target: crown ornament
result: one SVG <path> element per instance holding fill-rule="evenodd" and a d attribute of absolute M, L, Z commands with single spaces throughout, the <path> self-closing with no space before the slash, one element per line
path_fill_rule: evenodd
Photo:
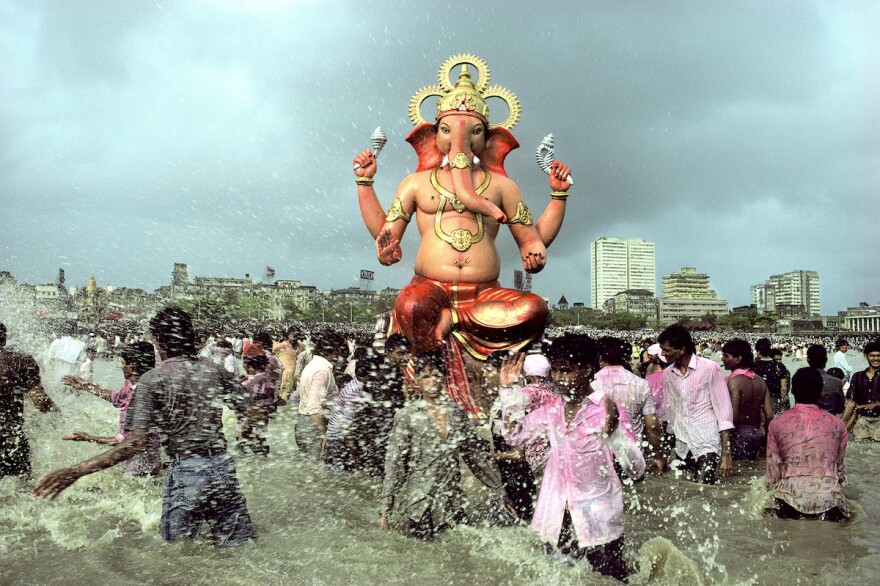
<path fill-rule="evenodd" d="M 410 99 L 409 115 L 414 125 L 418 126 L 428 122 L 421 114 L 421 105 L 427 99 L 434 96 L 438 97 L 436 120 L 453 113 L 467 113 L 481 118 L 490 128 L 501 127 L 509 130 L 514 127 L 519 120 L 521 112 L 521 106 L 517 97 L 509 90 L 500 86 L 489 87 L 490 73 L 489 67 L 483 59 L 473 54 L 459 54 L 450 57 L 443 63 L 438 71 L 439 84 L 422 88 Z M 489 118 L 489 109 L 486 100 L 490 98 L 496 98 L 504 101 L 508 109 L 508 117 L 499 123 L 490 123 Z M 450 77 L 453 69 L 460 65 L 461 67 L 457 81 L 453 84 Z M 473 82 L 468 65 L 472 65 L 477 70 L 477 81 Z"/>

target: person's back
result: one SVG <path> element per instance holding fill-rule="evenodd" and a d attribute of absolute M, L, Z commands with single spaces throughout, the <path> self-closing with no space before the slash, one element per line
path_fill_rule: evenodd
<path fill-rule="evenodd" d="M 28 390 L 40 384 L 39 369 L 33 357 L 0 347 L 0 478 L 7 475 L 30 475 L 30 451 L 24 431 L 24 398 Z"/>
<path fill-rule="evenodd" d="M 759 376 L 749 379 L 745 376 L 739 375 L 742 380 L 738 381 L 740 393 L 739 398 L 739 409 L 735 414 L 734 425 L 738 426 L 743 425 L 749 425 L 757 427 L 761 426 L 761 416 L 765 399 L 768 392 L 766 384 Z"/>

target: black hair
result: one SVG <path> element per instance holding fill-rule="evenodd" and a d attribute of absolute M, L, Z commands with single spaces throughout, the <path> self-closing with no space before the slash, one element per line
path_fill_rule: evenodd
<path fill-rule="evenodd" d="M 264 331 L 258 331 L 251 336 L 252 343 L 258 343 L 262 345 L 265 350 L 271 350 L 273 345 L 273 341 L 271 336 L 268 332 Z"/>
<path fill-rule="evenodd" d="M 658 343 L 662 344 L 666 343 L 673 348 L 684 348 L 685 351 L 691 354 L 696 353 L 696 348 L 690 333 L 684 326 L 677 324 L 672 324 L 665 329 L 658 337 Z"/>
<path fill-rule="evenodd" d="M 331 330 L 326 330 L 316 333 L 312 338 L 314 345 L 316 354 L 323 357 L 330 354 L 340 353 L 343 349 L 347 348 L 347 343 L 343 336 Z"/>
<path fill-rule="evenodd" d="M 864 347 L 863 352 L 866 357 L 869 353 L 876 352 L 880 352 L 880 340 L 874 340 L 867 343 Z"/>
<path fill-rule="evenodd" d="M 195 346 L 196 338 L 190 314 L 178 306 L 168 306 L 158 311 L 150 321 L 149 327 L 151 335 L 155 338 L 168 357 L 186 356 L 193 357 L 198 353 Z"/>
<path fill-rule="evenodd" d="M 445 375 L 446 370 L 442 352 L 438 350 L 431 350 L 423 353 L 413 358 L 413 362 L 414 372 L 417 374 L 428 369 L 436 368 Z"/>
<path fill-rule="evenodd" d="M 809 346 L 806 353 L 807 362 L 810 367 L 817 368 L 824 368 L 827 364 L 827 349 L 821 345 L 815 344 Z"/>
<path fill-rule="evenodd" d="M 767 338 L 760 338 L 755 344 L 755 350 L 760 354 L 765 357 L 771 357 L 772 348 L 771 341 Z"/>
<path fill-rule="evenodd" d="M 121 358 L 131 367 L 133 372 L 138 375 L 142 375 L 148 371 L 155 367 L 155 351 L 153 345 L 145 341 L 139 341 L 121 347 L 120 354 Z"/>
<path fill-rule="evenodd" d="M 832 367 L 826 371 L 827 374 L 837 379 L 841 379 L 845 378 L 845 374 L 843 370 L 837 367 Z"/>
<path fill-rule="evenodd" d="M 567 333 L 547 343 L 544 354 L 551 363 L 551 367 L 555 367 L 555 363 L 564 363 L 582 368 L 589 367 L 595 370 L 598 364 L 598 350 L 596 342 L 589 336 L 582 334 Z"/>
<path fill-rule="evenodd" d="M 288 328 L 285 332 L 285 338 L 288 339 L 292 338 L 298 342 L 305 341 L 306 337 L 306 333 L 299 327 L 294 325 Z"/>
<path fill-rule="evenodd" d="M 772 348 L 770 352 L 770 356 L 774 358 L 778 356 L 782 357 L 783 353 L 782 349 L 780 348 Z"/>
<path fill-rule="evenodd" d="M 4 323 L 0 322 L 0 347 L 6 346 L 5 345 L 7 340 L 7 329 Z"/>
<path fill-rule="evenodd" d="M 400 333 L 394 333 L 387 337 L 385 344 L 386 352 L 390 352 L 399 347 L 405 348 L 408 352 L 411 348 L 411 345 L 408 339 Z"/>
<path fill-rule="evenodd" d="M 627 362 L 627 355 L 630 351 L 629 344 L 622 339 L 610 336 L 603 336 L 596 341 L 598 354 L 599 359 L 612 366 L 624 366 Z"/>
<path fill-rule="evenodd" d="M 741 368 L 751 370 L 754 368 L 754 358 L 750 344 L 746 340 L 739 338 L 734 338 L 725 343 L 722 348 L 722 352 L 730 354 L 732 356 L 739 357 L 740 361 L 738 367 Z"/>
<path fill-rule="evenodd" d="M 268 357 L 264 354 L 252 356 L 248 355 L 243 357 L 243 363 L 245 367 L 249 367 L 254 369 L 258 371 L 264 371 L 268 366 Z"/>
<path fill-rule="evenodd" d="M 824 383 L 821 374 L 817 369 L 809 367 L 805 367 L 798 370 L 792 377 L 792 392 L 795 398 L 796 403 L 811 404 L 817 404 L 821 395 Z"/>

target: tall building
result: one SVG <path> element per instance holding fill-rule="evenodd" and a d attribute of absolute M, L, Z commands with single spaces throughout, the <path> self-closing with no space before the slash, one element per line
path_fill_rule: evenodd
<path fill-rule="evenodd" d="M 717 293 L 713 290 L 709 289 L 709 275 L 698 273 L 694 267 L 683 267 L 680 271 L 663 276 L 663 296 L 667 299 L 718 299 Z"/>
<path fill-rule="evenodd" d="M 603 236 L 591 244 L 590 256 L 591 266 L 591 304 L 594 309 L 604 309 L 608 299 L 621 292 L 632 289 L 641 289 L 656 294 L 655 244 L 638 238 L 625 239 Z"/>
<path fill-rule="evenodd" d="M 778 275 L 772 275 L 767 282 L 752 287 L 752 300 L 759 312 L 774 312 L 788 317 L 809 316 L 820 316 L 821 297 L 820 279 L 817 271 L 796 270 Z"/>

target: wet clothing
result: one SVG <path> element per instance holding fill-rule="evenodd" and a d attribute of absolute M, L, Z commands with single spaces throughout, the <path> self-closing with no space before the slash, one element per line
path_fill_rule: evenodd
<path fill-rule="evenodd" d="M 626 565 L 623 556 L 624 537 L 622 537 L 602 545 L 590 547 L 581 547 L 574 530 L 570 512 L 566 510 L 563 519 L 562 529 L 556 546 L 560 552 L 576 560 L 587 559 L 595 571 L 601 574 L 611 576 L 619 580 L 624 581 L 627 575 Z"/>
<path fill-rule="evenodd" d="M 29 476 L 31 472 L 30 453 L 29 443 L 24 430 L 24 399 L 28 391 L 40 384 L 40 370 L 35 360 L 28 355 L 0 348 L 0 478 L 7 476 Z"/>
<path fill-rule="evenodd" d="M 635 437 L 641 440 L 644 430 L 644 416 L 655 414 L 654 398 L 647 381 L 626 370 L 623 366 L 606 366 L 595 374 L 595 380 L 592 384 L 593 388 L 605 392 L 616 403 L 624 405 L 629 415 Z"/>
<path fill-rule="evenodd" d="M 495 351 L 520 350 L 542 333 L 549 313 L 546 302 L 537 295 L 527 292 L 502 288 L 497 281 L 482 283 L 446 283 L 416 275 L 407 287 L 400 292 L 395 303 L 394 316 L 397 326 L 412 344 L 413 353 L 418 354 L 435 347 L 435 331 L 442 309 L 451 309 L 453 325 L 452 334 L 473 357 L 483 360 Z"/>
<path fill-rule="evenodd" d="M 167 359 L 159 366 L 141 376 L 136 393 L 132 397 L 126 417 L 124 432 L 147 429 L 157 431 L 167 455 L 175 461 L 166 476 L 160 531 L 165 539 L 171 541 L 198 536 L 202 520 L 209 522 L 217 546 L 234 546 L 242 544 L 254 535 L 244 496 L 238 487 L 233 460 L 226 452 L 226 442 L 222 427 L 223 404 L 241 414 L 245 414 L 251 399 L 245 388 L 234 380 L 224 368 L 208 360 L 181 356 Z"/>
<path fill-rule="evenodd" d="M 165 479 L 160 530 L 162 537 L 168 541 L 177 541 L 183 539 L 194 539 L 200 535 L 202 522 L 206 522 L 210 528 L 215 545 L 222 547 L 232 547 L 242 545 L 253 537 L 254 531 L 246 505 L 246 500 L 238 485 L 234 462 L 231 456 L 222 451 L 210 456 L 189 458 L 172 462 Z"/>
<path fill-rule="evenodd" d="M 853 426 L 852 434 L 853 438 L 859 440 L 869 440 L 880 441 L 880 417 L 873 417 L 860 415 Z"/>
<path fill-rule="evenodd" d="M 692 474 L 691 481 L 701 484 L 714 485 L 717 481 L 717 471 L 720 460 L 719 454 L 715 452 L 707 453 L 695 458 L 692 453 L 688 452 L 684 458 L 682 464 L 683 468 Z"/>
<path fill-rule="evenodd" d="M 845 425 L 840 419 L 822 410 L 817 405 L 797 404 L 791 409 L 770 422 L 767 445 L 766 479 L 776 498 L 784 501 L 802 513 L 816 515 L 837 507 L 848 516 L 849 508 L 842 490 L 845 480 L 844 459 L 848 435 Z"/>
<path fill-rule="evenodd" d="M 782 381 L 789 380 L 790 376 L 787 368 L 781 362 L 777 362 L 771 359 L 763 359 L 755 360 L 754 368 L 754 372 L 764 380 L 766 384 L 771 398 L 774 414 L 778 415 L 788 410 L 790 406 L 788 397 L 782 397 Z"/>
<path fill-rule="evenodd" d="M 623 505 L 622 486 L 614 467 L 614 455 L 630 477 L 640 478 L 644 475 L 645 461 L 630 427 L 626 410 L 619 405 L 619 424 L 611 437 L 605 438 L 604 429 L 607 415 L 603 392 L 595 391 L 586 398 L 570 424 L 565 421 L 564 401 L 560 396 L 553 402 L 516 420 L 512 429 L 505 429 L 505 437 L 511 445 L 521 445 L 542 436 L 549 439 L 551 448 L 531 526 L 546 543 L 556 544 L 560 537 L 566 510 L 570 514 L 575 533 L 580 547 L 591 547 L 611 543 L 623 536 Z"/>
<path fill-rule="evenodd" d="M 823 369 L 817 369 L 822 376 L 823 382 L 823 387 L 818 404 L 819 408 L 835 415 L 843 413 L 845 406 L 845 398 L 844 396 L 842 382 L 829 374 Z"/>
<path fill-rule="evenodd" d="M 752 460 L 758 457 L 766 442 L 766 438 L 760 426 L 741 424 L 730 432 L 730 442 L 732 458 L 736 460 Z"/>
<path fill-rule="evenodd" d="M 151 432 L 146 450 L 123 462 L 122 467 L 125 472 L 134 476 L 153 475 L 158 474 L 161 466 L 161 459 L 160 452 L 161 442 L 158 434 Z M 120 430 L 116 437 L 117 442 L 122 443 L 132 434 L 124 431 L 124 425 L 128 409 L 132 398 L 137 388 L 137 384 L 133 384 L 127 379 L 120 389 L 111 393 L 110 402 L 119 409 L 119 416 Z"/>
<path fill-rule="evenodd" d="M 519 461 L 496 461 L 507 495 L 519 518 L 524 521 L 531 521 L 534 513 L 534 503 L 537 491 L 531 467 L 524 457 Z M 497 453 L 508 452 L 516 448 L 508 443 L 503 436 L 501 423 L 502 417 L 501 400 L 495 403 L 490 421 L 492 444 L 493 451 Z"/>
<path fill-rule="evenodd" d="M 445 438 L 441 439 L 440 432 L 422 400 L 410 402 L 396 413 L 389 438 L 385 466 L 385 477 L 380 497 L 383 503 L 382 513 L 390 515 L 393 509 L 411 521 L 420 522 L 429 511 L 432 525 L 437 528 L 454 523 L 461 517 L 461 504 L 465 496 L 460 488 L 461 474 L 458 458 L 462 458 L 476 477 L 500 497 L 504 495 L 503 485 L 497 468 L 487 456 L 484 443 L 480 440 L 461 407 L 450 401 L 444 401 L 447 413 Z"/>
<path fill-rule="evenodd" d="M 868 378 L 867 369 L 853 374 L 850 385 L 850 396 L 857 405 L 861 405 L 880 402 L 880 373 L 875 372 L 873 378 Z M 866 416 L 872 418 L 880 417 L 880 409 L 874 409 L 860 413 L 860 418 Z"/>
<path fill-rule="evenodd" d="M 550 449 L 549 439 L 541 437 L 523 445 L 525 458 L 534 474 L 542 472 L 549 457 Z M 526 413 L 534 411 L 555 400 L 558 396 L 552 390 L 552 383 L 536 382 L 523 387 L 521 391 L 528 396 L 529 401 Z"/>

